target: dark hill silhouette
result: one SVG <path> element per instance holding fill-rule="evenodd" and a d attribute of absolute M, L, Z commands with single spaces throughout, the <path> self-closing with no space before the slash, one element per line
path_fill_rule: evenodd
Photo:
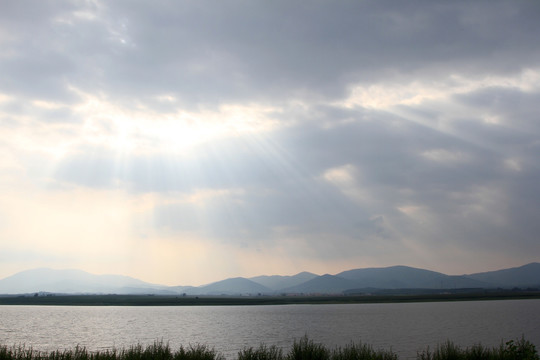
<path fill-rule="evenodd" d="M 341 294 L 344 290 L 356 287 L 356 282 L 333 275 L 325 274 L 326 275 L 319 276 L 296 286 L 280 290 L 280 292 L 285 293 L 321 294 Z"/>
<path fill-rule="evenodd" d="M 232 278 L 216 282 L 190 290 L 188 293 L 203 295 L 255 295 L 272 293 L 272 290 L 262 285 L 248 279 L 240 277 Z"/>
<path fill-rule="evenodd" d="M 292 276 L 282 276 L 278 275 L 266 276 L 256 276 L 249 279 L 260 284 L 272 290 L 276 291 L 287 288 L 295 286 L 315 278 L 319 276 L 312 273 L 306 272 L 302 272 Z"/>
<path fill-rule="evenodd" d="M 364 287 L 389 288 L 393 289 L 398 288 L 407 288 L 422 287 L 427 282 L 433 282 L 447 275 L 429 270 L 419 269 L 406 266 L 391 266 L 393 267 L 355 269 L 342 272 L 337 274 L 337 276 L 351 280 L 353 280 Z"/>
<path fill-rule="evenodd" d="M 438 272 L 422 269 L 405 266 L 394 266 L 382 268 L 372 268 L 356 269 L 347 271 L 337 274 L 337 276 L 347 279 L 355 281 L 358 288 L 400 289 L 401 288 L 426 288 L 430 289 L 463 288 L 476 288 L 489 287 L 490 284 L 477 280 L 467 278 L 463 276 L 451 276 Z"/>
<path fill-rule="evenodd" d="M 495 286 L 506 287 L 522 287 L 527 286 L 536 287 L 540 287 L 540 263 L 534 262 L 518 267 L 500 270 L 464 275 L 468 278 L 492 284 Z"/>
<path fill-rule="evenodd" d="M 540 263 L 535 262 L 515 268 L 465 275 L 448 275 L 438 272 L 405 266 L 395 266 L 379 268 L 367 268 L 344 271 L 335 275 L 326 274 L 321 276 L 306 272 L 290 276 L 260 276 L 249 279 L 243 278 L 232 278 L 197 287 L 187 286 L 166 286 L 148 283 L 131 277 L 118 275 L 95 275 L 79 270 L 34 269 L 21 272 L 0 280 L 0 294 L 20 294 L 42 292 L 74 294 L 164 294 L 213 295 L 247 295 L 291 293 L 320 294 L 350 293 L 356 289 L 378 290 L 385 289 L 428 289 L 432 290 L 441 289 L 487 288 L 540 287 Z"/>

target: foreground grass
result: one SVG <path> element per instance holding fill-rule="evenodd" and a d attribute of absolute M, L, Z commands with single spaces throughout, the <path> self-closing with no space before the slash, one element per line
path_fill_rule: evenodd
<path fill-rule="evenodd" d="M 189 346 L 188 348 L 180 347 L 179 351 L 172 351 L 168 344 L 159 343 L 155 343 L 145 348 L 140 345 L 133 346 L 127 349 L 117 350 L 117 349 L 102 351 L 91 352 L 81 347 L 77 347 L 73 350 L 45 352 L 38 351 L 22 346 L 9 348 L 5 346 L 0 346 L 0 360 L 225 360 L 224 356 L 214 350 L 204 345 Z"/>
<path fill-rule="evenodd" d="M 534 345 L 523 338 L 516 341 L 512 340 L 500 345 L 498 348 L 487 348 L 480 345 L 475 345 L 469 348 L 463 349 L 448 341 L 444 344 L 437 347 L 434 351 L 425 350 L 417 355 L 418 360 L 448 360 L 452 359 L 459 360 L 464 359 L 509 360 L 536 360 L 540 358 Z"/>
<path fill-rule="evenodd" d="M 173 351 L 168 344 L 157 342 L 152 345 L 145 347 L 138 345 L 126 349 L 91 352 L 81 347 L 69 350 L 46 352 L 37 351 L 23 346 L 15 347 L 0 346 L 0 360 L 226 360 L 222 354 L 205 345 L 190 346 L 186 348 L 182 346 L 179 350 Z M 246 348 L 239 352 L 236 360 L 398 360 L 398 355 L 391 350 L 375 350 L 370 345 L 353 343 L 342 348 L 330 349 L 305 337 L 295 342 L 289 352 L 284 353 L 282 349 L 275 346 L 267 346 L 263 344 L 256 348 Z M 538 353 L 534 345 L 522 338 L 516 341 L 511 340 L 495 348 L 490 348 L 478 345 L 468 348 L 462 348 L 450 342 L 437 346 L 433 351 L 428 348 L 417 354 L 417 360 L 540 360 Z"/>

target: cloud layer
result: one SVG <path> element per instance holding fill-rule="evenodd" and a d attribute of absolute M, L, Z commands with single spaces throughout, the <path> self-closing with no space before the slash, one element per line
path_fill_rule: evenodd
<path fill-rule="evenodd" d="M 33 266 L 78 267 L 97 272 L 120 272 L 155 282 L 196 285 L 227 276 L 292 273 L 304 270 L 323 273 L 358 267 L 404 264 L 452 273 L 476 272 L 538 261 L 540 152 L 540 126 L 537 102 L 540 96 L 539 6 L 531 2 L 382 2 L 356 1 L 335 3 L 278 1 L 269 3 L 188 1 L 40 2 L 13 1 L 0 5 L 0 190 L 4 200 L 0 205 L 1 277 Z"/>

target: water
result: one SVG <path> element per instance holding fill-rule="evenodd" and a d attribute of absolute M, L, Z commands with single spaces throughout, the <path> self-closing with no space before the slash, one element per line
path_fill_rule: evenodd
<path fill-rule="evenodd" d="M 235 359 L 239 350 L 249 346 L 257 347 L 261 343 L 280 346 L 287 352 L 294 340 L 307 335 L 311 339 L 331 347 L 348 345 L 351 341 L 372 344 L 374 348 L 391 349 L 398 353 L 401 359 L 416 358 L 416 352 L 443 342 L 449 339 L 462 346 L 470 346 L 479 342 L 488 346 L 498 346 L 502 341 L 524 337 L 540 348 L 540 300 L 507 300 L 501 301 L 441 302 L 435 303 L 314 305 L 183 307 L 88 307 L 42 306 L 0 306 L 0 344 L 7 345 L 25 344 L 39 350 L 69 349 L 79 345 L 91 351 L 127 347 L 138 344 L 147 345 L 161 340 L 169 343 L 173 350 L 192 344 L 207 344 L 223 354 L 229 359 Z"/>

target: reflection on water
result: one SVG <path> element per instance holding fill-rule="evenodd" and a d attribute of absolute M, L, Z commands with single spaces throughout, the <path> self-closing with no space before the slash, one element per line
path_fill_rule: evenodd
<path fill-rule="evenodd" d="M 489 346 L 498 346 L 502 340 L 514 339 L 523 336 L 540 348 L 540 300 L 508 300 L 502 301 L 442 302 L 438 303 L 310 305 L 183 307 L 88 307 L 42 306 L 0 306 L 0 344 L 8 345 L 25 344 L 39 350 L 53 350 L 73 347 L 79 345 L 94 350 L 128 347 L 139 343 L 145 345 L 158 341 L 168 342 L 173 349 L 191 344 L 207 344 L 231 359 L 236 358 L 237 352 L 245 347 L 257 346 L 261 343 L 279 346 L 287 350 L 294 340 L 307 335 L 316 342 L 320 342 L 330 347 L 347 345 L 352 341 L 370 344 L 377 348 L 391 349 L 399 354 L 401 358 L 415 358 L 416 352 L 428 346 L 432 347 L 449 339 L 463 346 L 469 346 L 479 342 Z"/>

